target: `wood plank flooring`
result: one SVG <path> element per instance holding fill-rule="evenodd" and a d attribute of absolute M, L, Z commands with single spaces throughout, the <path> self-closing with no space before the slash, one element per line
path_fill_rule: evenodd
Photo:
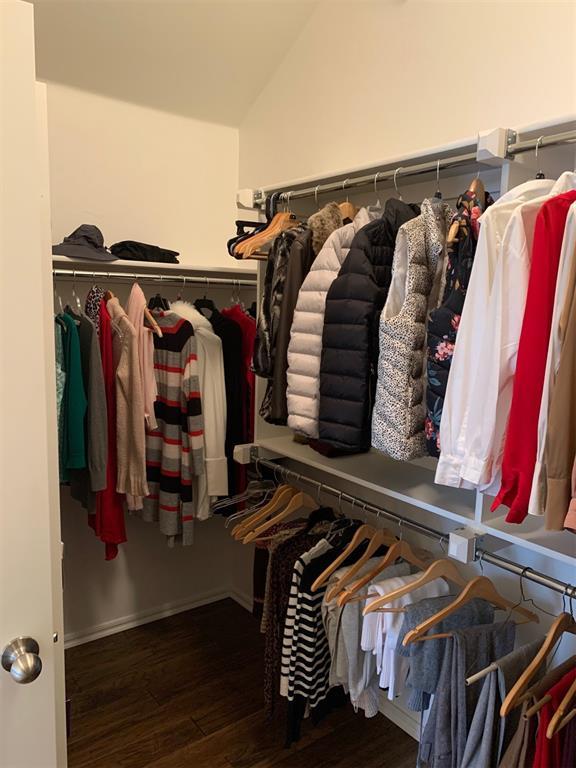
<path fill-rule="evenodd" d="M 230 599 L 226 600 L 67 650 L 66 655 L 67 694 L 72 700 L 71 732 L 68 746 L 69 768 L 291 768 L 412 768 L 416 760 L 416 742 L 382 716 L 367 720 L 360 714 L 355 714 L 350 706 L 332 714 L 316 727 L 306 720 L 301 741 L 289 749 L 283 748 L 284 720 L 280 715 L 273 724 L 265 723 L 262 701 L 263 640 L 256 619 Z"/>

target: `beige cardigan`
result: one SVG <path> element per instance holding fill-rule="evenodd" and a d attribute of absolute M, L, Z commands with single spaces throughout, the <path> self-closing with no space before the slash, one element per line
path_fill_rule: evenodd
<path fill-rule="evenodd" d="M 143 389 L 138 349 L 138 334 L 115 296 L 107 301 L 107 306 L 112 324 L 114 362 L 116 369 L 116 417 L 117 439 L 117 491 L 135 496 L 148 496 L 145 456 L 145 422 Z"/>

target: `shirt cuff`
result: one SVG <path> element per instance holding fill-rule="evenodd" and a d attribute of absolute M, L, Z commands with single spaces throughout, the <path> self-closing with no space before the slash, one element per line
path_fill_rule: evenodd
<path fill-rule="evenodd" d="M 442 452 L 438 461 L 435 476 L 435 483 L 460 488 L 461 484 L 460 472 L 462 463 L 460 457 L 453 456 Z"/>
<path fill-rule="evenodd" d="M 535 466 L 529 503 L 528 508 L 528 514 L 536 516 L 543 516 L 546 503 L 546 476 L 543 462 L 537 460 Z"/>
<path fill-rule="evenodd" d="M 462 462 L 461 475 L 462 480 L 468 482 L 474 487 L 487 487 L 491 485 L 492 481 L 492 459 L 485 460 L 471 456 L 469 456 Z"/>
<path fill-rule="evenodd" d="M 219 458 L 209 458 L 205 459 L 205 467 L 207 483 L 207 491 L 209 496 L 228 496 L 228 467 L 227 458 L 224 456 Z"/>
<path fill-rule="evenodd" d="M 547 494 L 545 512 L 545 526 L 547 530 L 564 530 L 566 513 L 570 505 L 571 501 L 571 477 L 559 478 L 553 478 L 547 477 Z"/>

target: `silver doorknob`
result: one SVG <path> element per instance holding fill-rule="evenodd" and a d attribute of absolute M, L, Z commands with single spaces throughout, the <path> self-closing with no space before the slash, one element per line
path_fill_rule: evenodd
<path fill-rule="evenodd" d="M 37 679 L 42 670 L 42 663 L 39 655 L 39 646 L 37 641 L 29 637 L 19 637 L 14 640 L 4 648 L 1 660 L 2 667 L 11 675 L 15 682 L 22 684 L 30 683 Z"/>

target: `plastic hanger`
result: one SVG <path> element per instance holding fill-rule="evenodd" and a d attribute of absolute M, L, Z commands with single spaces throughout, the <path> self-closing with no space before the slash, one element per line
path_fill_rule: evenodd
<path fill-rule="evenodd" d="M 541 136 L 536 140 L 535 151 L 535 160 L 537 165 L 539 147 L 541 143 L 545 136 Z M 536 174 L 535 179 L 540 180 L 547 178 L 542 170 L 538 170 Z"/>
<path fill-rule="evenodd" d="M 264 520 L 270 515 L 276 512 L 289 502 L 292 497 L 296 492 L 296 489 L 291 486 L 285 484 L 278 487 L 276 492 L 268 504 L 261 508 L 246 520 L 234 527 L 231 532 L 232 536 L 237 540 L 241 540 L 244 536 L 252 530 L 253 526 Z"/>
<path fill-rule="evenodd" d="M 440 160 L 437 160 L 436 177 L 436 191 L 434 195 L 434 199 L 438 200 L 442 200 L 442 193 L 440 187 Z"/>
<path fill-rule="evenodd" d="M 354 577 L 361 569 L 364 565 L 377 551 L 382 546 L 389 542 L 390 538 L 393 534 L 387 529 L 376 529 L 375 533 L 373 534 L 364 553 L 346 572 L 330 589 L 326 595 L 326 600 L 330 601 L 338 595 L 346 585 L 350 583 Z M 395 546 L 397 542 L 390 548 Z"/>
<path fill-rule="evenodd" d="M 465 587 L 468 582 L 461 574 L 451 560 L 445 559 L 440 559 L 433 562 L 423 574 L 419 578 L 407 585 L 382 596 L 365 607 L 364 611 L 364 615 L 377 611 L 388 603 L 393 601 L 439 578 L 443 578 L 463 588 Z"/>
<path fill-rule="evenodd" d="M 211 313 L 210 318 L 213 313 L 217 312 L 217 308 L 213 300 L 207 297 L 206 293 L 210 288 L 209 278 L 206 278 L 206 291 L 203 297 L 195 300 L 194 303 L 194 308 L 206 317 L 208 316 L 202 310 L 207 310 Z"/>
<path fill-rule="evenodd" d="M 356 548 L 366 540 L 371 540 L 376 531 L 371 525 L 363 524 L 358 528 L 349 544 L 340 554 L 317 578 L 312 585 L 312 592 L 316 591 L 327 582 L 333 572 L 337 570 L 340 566 Z M 385 529 L 379 529 L 383 535 L 381 543 L 391 545 L 397 540 Z"/>
<path fill-rule="evenodd" d="M 282 197 L 286 205 L 286 210 L 275 214 L 268 226 L 262 231 L 249 238 L 241 241 L 234 249 L 234 255 L 245 259 L 255 257 L 267 258 L 267 253 L 263 253 L 260 249 L 284 231 L 295 226 L 297 220 L 295 215 L 288 209 L 291 192 L 282 193 Z"/>
<path fill-rule="evenodd" d="M 520 605 L 513 603 L 499 594 L 491 580 L 484 576 L 477 576 L 469 582 L 455 600 L 447 606 L 406 634 L 403 641 L 404 646 L 419 640 L 436 638 L 448 636 L 443 633 L 431 636 L 426 633 L 437 624 L 450 615 L 454 613 L 465 604 L 476 598 L 484 599 L 499 608 L 510 611 L 515 611 L 529 621 L 539 623 L 539 616 Z"/>
<path fill-rule="evenodd" d="M 243 540 L 244 544 L 250 543 L 263 534 L 273 526 L 281 522 L 294 513 L 302 509 L 307 509 L 311 511 L 317 508 L 316 502 L 306 493 L 298 491 L 290 500 L 287 506 L 277 514 L 264 522 L 254 529 L 247 533 Z"/>
<path fill-rule="evenodd" d="M 572 634 L 576 634 L 576 620 L 568 613 L 564 612 L 559 615 L 550 628 L 538 653 L 510 690 L 500 708 L 500 716 L 503 717 L 507 716 L 511 710 L 518 706 L 521 702 L 522 696 L 534 676 L 563 634 L 567 632 Z"/>
<path fill-rule="evenodd" d="M 393 180 L 394 187 L 399 200 L 403 202 L 403 197 L 398 187 L 397 180 L 397 176 L 401 169 L 402 171 L 402 167 L 398 167 L 395 171 L 394 173 Z"/>
<path fill-rule="evenodd" d="M 414 552 L 412 548 L 406 541 L 400 540 L 391 546 L 387 553 L 378 563 L 375 567 L 341 594 L 338 599 L 338 605 L 341 606 L 351 601 L 360 591 L 377 577 L 384 570 L 395 563 L 395 561 L 401 558 L 407 562 L 422 569 L 426 567 L 425 562 Z M 350 583 L 348 578 L 345 583 Z"/>

